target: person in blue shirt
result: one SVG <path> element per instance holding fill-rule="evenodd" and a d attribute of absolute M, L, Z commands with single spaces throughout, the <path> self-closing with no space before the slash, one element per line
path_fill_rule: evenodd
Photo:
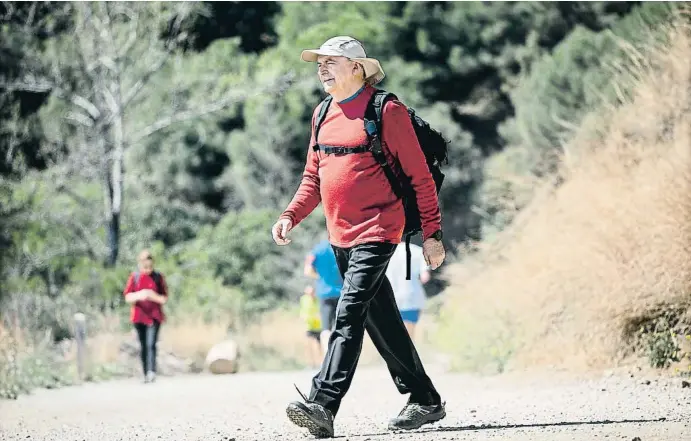
<path fill-rule="evenodd" d="M 334 325 L 337 306 L 343 282 L 336 260 L 334 252 L 328 240 L 324 239 L 315 245 L 305 258 L 304 275 L 316 279 L 315 290 L 319 303 L 321 323 L 320 341 L 323 354 L 325 354 L 332 329 Z"/>

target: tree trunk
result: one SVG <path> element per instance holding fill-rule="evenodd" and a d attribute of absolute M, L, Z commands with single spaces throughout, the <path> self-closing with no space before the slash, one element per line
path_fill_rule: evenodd
<path fill-rule="evenodd" d="M 108 255 L 107 266 L 113 267 L 116 264 L 119 252 L 120 224 L 120 214 L 115 212 L 111 212 L 108 224 Z"/>
<path fill-rule="evenodd" d="M 111 267 L 116 264 L 119 252 L 120 226 L 120 209 L 122 201 L 122 196 L 117 194 L 121 189 L 122 185 L 117 185 L 116 172 L 120 167 L 117 165 L 118 161 L 115 157 L 112 163 L 104 166 L 104 184 L 105 214 L 107 233 L 107 245 L 108 253 L 105 263 L 107 267 Z M 102 137 L 101 143 L 107 142 Z M 121 169 L 119 174 L 121 179 L 122 175 Z M 105 132 L 104 137 L 108 135 Z"/>
<path fill-rule="evenodd" d="M 112 235 L 109 239 L 111 249 L 110 264 L 115 265 L 118 256 L 120 233 L 120 216 L 122 207 L 124 192 L 124 139 L 123 116 L 121 102 L 119 78 L 112 82 L 113 94 L 113 110 L 115 115 L 113 121 L 112 132 L 112 136 L 114 147 L 112 178 L 112 192 L 113 196 L 112 203 L 111 226 L 110 230 Z"/>

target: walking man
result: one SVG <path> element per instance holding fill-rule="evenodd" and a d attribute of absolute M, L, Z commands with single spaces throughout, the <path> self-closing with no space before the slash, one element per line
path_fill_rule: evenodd
<path fill-rule="evenodd" d="M 286 411 L 290 420 L 318 437 L 334 437 L 333 421 L 342 400 L 350 387 L 363 342 L 365 328 L 385 361 L 399 393 L 411 395 L 399 415 L 389 422 L 390 430 L 413 429 L 445 418 L 445 408 L 437 391 L 426 373 L 397 308 L 391 286 L 385 275 L 388 263 L 402 237 L 405 221 L 403 204 L 393 191 L 382 168 L 370 152 L 361 147 L 369 142 L 364 127 L 365 108 L 376 90 L 373 86 L 385 77 L 379 60 L 367 57 L 362 43 L 351 37 L 335 37 L 325 42 L 319 49 L 302 51 L 301 60 L 317 63 L 319 80 L 332 101 L 319 129 L 315 134 L 315 122 L 321 106 L 315 108 L 312 121 L 312 134 L 301 183 L 291 202 L 272 228 L 273 239 L 279 246 L 291 243 L 287 234 L 315 209 L 319 203 L 323 203 L 329 237 L 344 282 L 336 312 L 336 321 L 320 371 L 313 379 L 310 396 L 289 404 Z M 422 224 L 424 257 L 433 271 L 443 263 L 445 253 L 441 240 L 441 216 L 434 182 L 419 144 L 406 107 L 397 100 L 390 100 L 383 107 L 381 142 L 391 163 L 399 164 L 400 171 L 409 177 L 415 193 Z"/>

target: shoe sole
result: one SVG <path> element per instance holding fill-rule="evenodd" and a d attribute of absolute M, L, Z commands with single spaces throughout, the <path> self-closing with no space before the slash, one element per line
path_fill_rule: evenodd
<path fill-rule="evenodd" d="M 296 425 L 303 428 L 307 428 L 312 435 L 319 438 L 329 438 L 334 436 L 333 431 L 316 421 L 303 409 L 296 405 L 292 404 L 287 407 L 286 412 L 290 421 Z"/>
<path fill-rule="evenodd" d="M 419 425 L 406 427 L 395 426 L 389 425 L 388 429 L 394 431 L 399 430 L 414 430 L 419 428 L 426 424 L 431 424 L 440 421 L 446 417 L 446 413 L 445 409 L 439 414 L 433 414 L 425 416 L 423 421 Z"/>

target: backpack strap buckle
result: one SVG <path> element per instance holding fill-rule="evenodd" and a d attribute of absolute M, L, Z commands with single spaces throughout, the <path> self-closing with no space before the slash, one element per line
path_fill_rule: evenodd
<path fill-rule="evenodd" d="M 338 156 L 348 154 L 364 153 L 369 151 L 369 145 L 362 145 L 354 147 L 340 146 L 333 146 L 318 144 L 313 147 L 316 151 L 321 151 L 327 155 L 332 154 Z"/>

